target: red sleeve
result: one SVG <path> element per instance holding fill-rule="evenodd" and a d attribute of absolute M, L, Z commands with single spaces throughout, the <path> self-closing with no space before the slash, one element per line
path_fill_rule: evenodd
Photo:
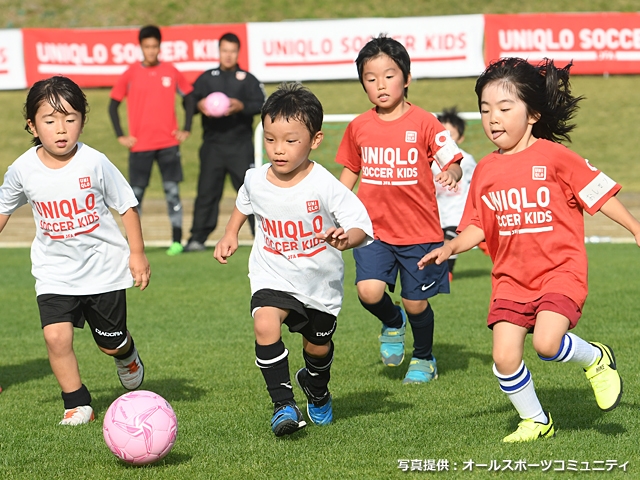
<path fill-rule="evenodd" d="M 361 154 L 354 138 L 354 134 L 353 121 L 347 127 L 337 152 L 336 162 L 342 165 L 355 173 L 359 173 L 361 171 L 362 163 Z"/>
<path fill-rule="evenodd" d="M 184 75 L 180 71 L 176 69 L 176 82 L 179 94 L 185 96 L 189 94 L 193 91 L 193 87 L 191 83 L 189 83 Z"/>
<path fill-rule="evenodd" d="M 117 80 L 110 93 L 110 98 L 119 102 L 123 101 L 127 94 L 129 82 L 130 80 L 132 67 L 129 67 Z"/>

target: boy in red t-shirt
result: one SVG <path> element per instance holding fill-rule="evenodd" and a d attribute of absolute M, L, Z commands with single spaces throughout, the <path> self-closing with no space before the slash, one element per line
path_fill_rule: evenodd
<path fill-rule="evenodd" d="M 536 67 L 519 58 L 505 58 L 491 64 L 477 80 L 476 90 L 485 133 L 499 149 L 479 162 L 473 177 L 458 236 L 442 248 L 432 251 L 419 262 L 420 267 L 445 262 L 452 254 L 464 252 L 485 239 L 494 264 L 492 275 L 492 293 L 488 323 L 493 332 L 494 374 L 522 419 L 516 431 L 504 438 L 505 442 L 531 441 L 556 435 L 550 412 L 544 411 L 537 397 L 531 375 L 523 360 L 524 341 L 527 333 L 533 332 L 533 346 L 542 361 L 575 362 L 583 368 L 593 388 L 598 406 L 606 412 L 620 404 L 622 385 L 612 348 L 601 343 L 585 341 L 568 330 L 577 326 L 587 295 L 587 257 L 584 242 L 583 209 L 593 216 L 598 210 L 630 231 L 640 246 L 640 224 L 615 197 L 620 186 L 581 157 L 558 143 L 562 139 L 568 140 L 574 125 L 568 123 L 574 114 L 581 97 L 572 97 L 569 86 L 569 65 L 558 70 L 549 59 Z"/>
<path fill-rule="evenodd" d="M 110 94 L 111 99 L 109 113 L 119 143 L 130 150 L 129 161 L 129 180 L 140 206 L 149 181 L 153 163 L 156 159 L 161 173 L 169 217 L 172 227 L 172 243 L 166 254 L 173 256 L 182 253 L 182 227 L 183 213 L 178 184 L 183 178 L 179 144 L 189 138 L 195 102 L 191 94 L 193 87 L 173 65 L 159 60 L 161 35 L 158 27 L 150 25 L 140 28 L 139 41 L 143 56 L 143 61 L 130 66 L 117 81 Z M 183 130 L 178 129 L 175 108 L 175 94 L 184 95 L 185 121 Z M 123 133 L 118 114 L 118 106 L 127 96 L 128 112 L 129 136 Z"/>
<path fill-rule="evenodd" d="M 399 366 L 404 358 L 404 338 L 407 319 L 411 325 L 414 338 L 414 351 L 403 383 L 425 383 L 438 377 L 436 361 L 432 354 L 434 323 L 434 315 L 428 299 L 439 293 L 449 293 L 448 269 L 446 263 L 418 271 L 417 262 L 422 256 L 442 244 L 444 239 L 439 220 L 434 181 L 430 166 L 435 160 L 442 171 L 434 179 L 446 188 L 455 188 L 463 173 L 459 165 L 462 155 L 449 133 L 434 116 L 405 100 L 411 79 L 409 55 L 404 47 L 394 39 L 381 35 L 366 44 L 360 52 L 356 61 L 360 81 L 374 108 L 360 115 L 348 125 L 335 160 L 344 166 L 339 180 L 352 190 L 362 173 L 358 196 L 367 208 L 373 224 L 375 240 L 372 244 L 354 251 L 358 296 L 363 306 L 381 321 L 380 350 L 383 363 L 388 366 Z M 392 292 L 399 272 L 402 286 L 401 296 L 406 314 L 385 291 L 387 284 Z"/>

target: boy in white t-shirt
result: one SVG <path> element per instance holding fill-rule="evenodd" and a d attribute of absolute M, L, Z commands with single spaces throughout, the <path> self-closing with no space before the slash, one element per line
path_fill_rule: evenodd
<path fill-rule="evenodd" d="M 73 330 L 89 323 L 96 345 L 106 354 L 114 357 L 121 383 L 128 391 L 140 387 L 144 377 L 144 368 L 127 327 L 126 296 L 125 290 L 134 284 L 142 290 L 149 284 L 150 270 L 146 256 L 135 195 L 123 176 L 105 155 L 78 141 L 86 120 L 87 104 L 85 95 L 75 83 L 66 77 L 57 76 L 34 83 L 28 94 L 24 109 L 28 131 L 34 135 L 34 146 L 18 158 L 9 168 L 0 187 L 0 233 L 15 209 L 27 203 L 31 205 L 36 225 L 36 236 L 31 246 L 32 273 L 36 280 L 36 291 L 44 337 L 52 370 L 61 388 L 65 411 L 61 425 L 80 425 L 94 420 L 90 391 L 81 381 L 77 360 L 73 348 Z M 108 208 L 119 211 L 128 239 L 128 245 Z"/>
<path fill-rule="evenodd" d="M 476 166 L 474 157 L 460 148 L 463 157 L 460 164 L 463 174 L 455 189 L 445 188 L 435 181 L 436 197 L 442 230 L 443 230 L 445 244 L 457 236 L 456 230 L 461 219 L 468 194 L 472 176 Z M 466 124 L 459 115 L 455 106 L 450 109 L 443 109 L 442 113 L 437 116 L 438 120 L 449 132 L 453 141 L 459 146 L 463 142 Z M 449 281 L 453 281 L 453 269 L 458 255 L 453 255 L 448 259 Z M 436 162 L 432 162 L 431 167 L 434 176 L 441 172 Z"/>
<path fill-rule="evenodd" d="M 261 370 L 274 406 L 271 428 L 276 436 L 294 433 L 306 425 L 294 399 L 288 365 L 288 352 L 281 338 L 281 324 L 286 324 L 290 331 L 302 333 L 303 339 L 303 355 L 306 366 L 296 373 L 296 381 L 307 397 L 307 413 L 312 422 L 319 425 L 330 424 L 333 418 L 332 399 L 328 386 L 334 348 L 332 340 L 343 297 L 344 268 L 341 251 L 366 245 L 373 240 L 372 226 L 365 207 L 356 196 L 320 165 L 309 160 L 309 153 L 320 145 L 324 134 L 320 131 L 323 118 L 322 105 L 312 92 L 297 83 L 282 86 L 268 98 L 262 110 L 265 148 L 271 164 L 247 171 L 244 184 L 239 190 L 235 208 L 221 240 L 216 246 L 214 257 L 222 264 L 238 249 L 238 232 L 249 215 L 256 215 L 256 235 L 249 262 L 249 273 L 252 295 L 251 304 L 256 340 L 256 364 Z"/>

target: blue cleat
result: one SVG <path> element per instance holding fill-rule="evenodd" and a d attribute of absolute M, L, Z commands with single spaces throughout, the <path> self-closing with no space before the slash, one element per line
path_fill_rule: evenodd
<path fill-rule="evenodd" d="M 305 427 L 306 423 L 303 418 L 301 413 L 296 404 L 286 404 L 275 408 L 273 416 L 271 420 L 271 426 L 273 433 L 277 436 L 281 436 L 291 434 Z"/>
<path fill-rule="evenodd" d="M 428 360 L 415 358 L 411 359 L 407 373 L 402 383 L 407 384 L 426 383 L 438 378 L 436 359 L 435 356 L 432 360 Z"/>
<path fill-rule="evenodd" d="M 399 328 L 391 328 L 383 324 L 380 336 L 379 335 L 381 360 L 382 358 L 383 365 L 392 367 L 399 366 L 403 361 L 405 353 L 404 352 L 404 341 L 407 318 L 406 314 L 402 308 L 398 306 L 401 314 L 403 325 Z"/>
<path fill-rule="evenodd" d="M 333 422 L 332 399 L 328 389 L 323 396 L 319 397 L 312 394 L 306 384 L 309 373 L 306 368 L 302 368 L 295 375 L 296 382 L 303 391 L 308 399 L 307 406 L 307 412 L 310 420 L 316 425 L 327 425 Z"/>

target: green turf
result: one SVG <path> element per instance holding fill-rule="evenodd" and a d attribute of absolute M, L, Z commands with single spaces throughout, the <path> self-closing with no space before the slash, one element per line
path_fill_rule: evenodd
<path fill-rule="evenodd" d="M 490 260 L 477 250 L 460 256 L 451 295 L 438 296 L 433 302 L 436 315 L 435 351 L 441 378 L 426 386 L 401 386 L 406 366 L 385 370 L 378 358 L 378 324 L 358 303 L 353 284 L 354 270 L 351 252 L 345 254 L 347 268 L 344 308 L 339 318 L 331 386 L 334 397 L 335 424 L 327 427 L 310 426 L 291 437 L 276 439 L 269 429 L 270 401 L 255 361 L 246 264 L 249 248 L 241 248 L 226 267 L 217 264 L 208 252 L 169 258 L 160 248 L 147 251 L 154 272 L 147 292 L 129 291 L 130 327 L 147 368 L 144 388 L 160 393 L 173 405 L 180 423 L 176 446 L 165 460 L 154 466 L 134 468 L 121 464 L 107 449 L 102 438 L 101 421 L 111 401 L 124 392 L 119 384 L 112 360 L 98 351 L 88 330 L 77 331 L 75 345 L 83 380 L 92 392 L 98 421 L 82 427 L 59 427 L 62 409 L 58 385 L 51 373 L 40 328 L 27 249 L 3 250 L 0 271 L 0 300 L 4 312 L 0 326 L 0 437 L 0 471 L 3 479 L 161 479 L 406 478 L 397 465 L 398 459 L 448 461 L 452 471 L 439 473 L 437 478 L 513 478 L 509 474 L 488 472 L 488 467 L 477 467 L 473 473 L 462 471 L 465 461 L 483 463 L 525 460 L 530 463 L 559 460 L 630 462 L 627 473 L 609 473 L 607 478 L 637 478 L 640 458 L 637 441 L 640 435 L 637 348 L 640 332 L 636 325 L 638 278 L 635 245 L 589 245 L 591 293 L 576 333 L 586 339 L 603 341 L 613 346 L 625 384 L 625 394 L 620 406 L 612 413 L 599 412 L 585 376 L 576 365 L 542 363 L 537 359 L 528 339 L 524 358 L 533 374 L 541 401 L 552 413 L 559 431 L 555 439 L 523 445 L 502 445 L 500 439 L 516 427 L 518 416 L 498 387 L 491 370 L 491 334 L 484 324 L 490 290 Z M 284 333 L 292 373 L 302 366 L 300 335 Z M 528 479 L 553 477 L 539 467 L 520 474 Z M 298 400 L 303 394 L 295 387 Z"/>

